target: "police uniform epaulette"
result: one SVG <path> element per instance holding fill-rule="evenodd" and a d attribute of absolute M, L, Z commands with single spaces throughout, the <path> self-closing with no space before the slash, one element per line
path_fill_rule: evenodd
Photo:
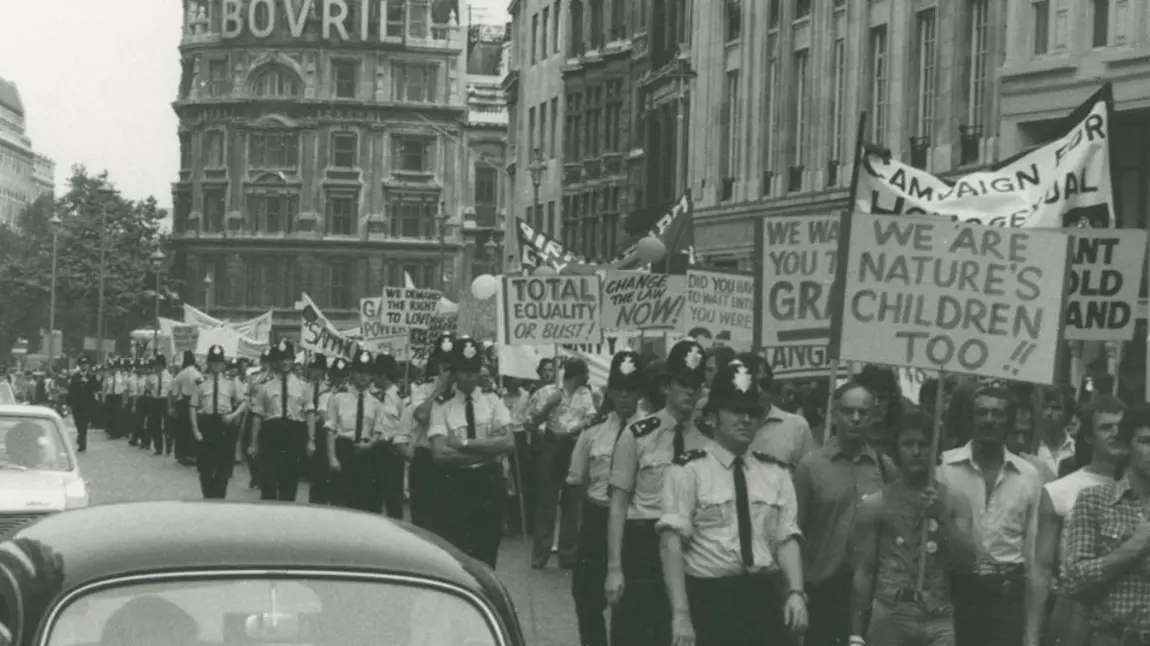
<path fill-rule="evenodd" d="M 674 464 L 682 466 L 687 464 L 692 461 L 706 457 L 706 451 L 701 449 L 693 449 L 685 452 L 673 460 Z"/>
<path fill-rule="evenodd" d="M 446 403 L 451 400 L 454 394 L 449 392 L 443 394 L 436 398 L 435 402 L 442 403 Z"/>
<path fill-rule="evenodd" d="M 761 462 L 775 464 L 788 469 L 789 465 L 770 454 L 759 451 L 751 451 L 752 455 Z"/>
<path fill-rule="evenodd" d="M 599 413 L 588 424 L 587 428 L 591 428 L 602 424 L 607 421 L 610 415 L 609 413 Z"/>
<path fill-rule="evenodd" d="M 647 435 L 656 430 L 661 426 L 661 422 L 658 416 L 653 415 L 634 422 L 629 428 L 635 437 L 642 437 Z"/>

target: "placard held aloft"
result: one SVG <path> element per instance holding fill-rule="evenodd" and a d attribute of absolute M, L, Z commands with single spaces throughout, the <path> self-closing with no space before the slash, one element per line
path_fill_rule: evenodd
<path fill-rule="evenodd" d="M 553 276 L 504 276 L 505 337 L 509 345 L 531 345 L 597 343 L 603 338 L 600 323 L 600 278 L 596 275 L 557 275 Z"/>

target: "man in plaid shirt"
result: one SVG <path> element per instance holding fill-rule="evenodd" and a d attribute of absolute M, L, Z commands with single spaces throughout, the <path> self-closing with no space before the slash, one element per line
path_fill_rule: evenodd
<path fill-rule="evenodd" d="M 1075 503 L 1066 528 L 1066 548 L 1062 563 L 1062 591 L 1087 606 L 1092 614 L 1092 646 L 1123 646 L 1150 644 L 1150 406 L 1145 404 L 1124 415 L 1115 440 L 1129 448 L 1129 461 L 1125 475 L 1115 483 L 1092 487 L 1081 493 Z"/>

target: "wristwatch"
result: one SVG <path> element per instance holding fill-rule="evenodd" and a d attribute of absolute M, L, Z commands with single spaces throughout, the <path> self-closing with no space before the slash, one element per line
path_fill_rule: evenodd
<path fill-rule="evenodd" d="M 793 589 L 788 591 L 788 598 L 792 596 L 797 596 L 801 598 L 806 605 L 808 599 L 805 591 L 797 589 Z"/>

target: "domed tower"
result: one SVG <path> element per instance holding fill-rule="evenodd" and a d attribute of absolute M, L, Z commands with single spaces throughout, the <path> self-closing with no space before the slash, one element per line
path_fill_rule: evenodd
<path fill-rule="evenodd" d="M 445 290 L 451 298 L 457 284 L 461 218 L 471 199 L 463 162 L 467 155 L 460 138 L 466 104 L 464 79 L 466 27 L 459 24 L 459 0 L 184 0 L 181 83 L 173 107 L 179 119 L 180 173 L 173 185 L 173 232 L 186 300 L 216 317 L 241 320 L 275 309 L 275 331 L 290 336 L 300 328 L 294 305 L 305 291 L 337 325 L 357 326 L 360 298 L 379 295 L 384 285 L 403 286 L 405 273 L 419 286 Z"/>

